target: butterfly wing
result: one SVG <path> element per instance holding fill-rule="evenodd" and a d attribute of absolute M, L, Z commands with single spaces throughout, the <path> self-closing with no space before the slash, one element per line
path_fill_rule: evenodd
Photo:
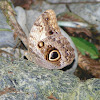
<path fill-rule="evenodd" d="M 70 42 L 61 34 L 59 26 L 58 27 L 56 16 L 53 10 L 49 10 L 45 11 L 43 14 L 42 13 L 39 17 L 35 22 L 31 30 L 29 37 L 29 46 L 28 51 L 30 55 L 31 61 L 34 61 L 33 59 L 35 59 L 35 61 L 37 64 L 43 67 L 50 69 L 61 69 L 68 65 L 70 65 L 73 61 L 75 57 L 74 50 L 70 44 Z"/>

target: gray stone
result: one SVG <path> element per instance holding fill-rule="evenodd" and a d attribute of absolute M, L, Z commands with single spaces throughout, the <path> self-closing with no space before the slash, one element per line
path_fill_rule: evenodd
<path fill-rule="evenodd" d="M 54 10 L 56 14 L 58 14 L 69 10 L 67 9 L 65 4 L 60 4 L 54 5 L 44 2 L 43 2 L 41 6 L 42 11 L 44 12 L 46 10 L 50 9 Z"/>
<path fill-rule="evenodd" d="M 52 93 L 54 97 L 60 100 L 78 100 L 76 99 L 83 100 L 100 100 L 100 79 L 92 79 L 88 80 L 85 82 L 80 82 L 79 78 L 78 78 L 72 74 L 69 74 L 60 70 L 50 70 L 43 68 L 40 67 L 28 61 L 21 59 L 19 60 L 11 59 L 0 57 L 0 100 L 49 100 L 48 98 Z"/>
<path fill-rule="evenodd" d="M 70 5 L 70 10 L 71 8 L 72 12 L 78 15 L 84 19 L 85 20 L 91 23 L 92 24 L 94 24 L 98 26 L 97 29 L 100 33 L 100 4 L 72 4 L 74 5 Z"/>
<path fill-rule="evenodd" d="M 13 33 L 12 31 L 11 33 L 11 27 L 7 24 L 6 20 L 7 21 L 5 16 L 3 14 L 1 10 L 0 11 L 0 29 L 8 29 L 8 31 L 0 31 L 0 48 L 3 47 L 9 47 L 7 46 L 14 47 L 16 44 L 16 40 L 14 40 Z"/>
<path fill-rule="evenodd" d="M 42 12 L 35 10 L 26 10 L 26 15 L 27 23 L 26 21 L 28 29 L 31 30 L 32 27 L 35 21 L 38 17 L 39 16 L 40 16 Z"/>
<path fill-rule="evenodd" d="M 20 25 L 23 30 L 28 37 L 29 32 L 27 27 L 26 24 L 26 19 L 27 21 L 26 16 L 25 10 L 21 7 L 17 6 L 15 9 L 15 10 L 17 14 L 17 18 L 16 16 L 17 21 Z"/>

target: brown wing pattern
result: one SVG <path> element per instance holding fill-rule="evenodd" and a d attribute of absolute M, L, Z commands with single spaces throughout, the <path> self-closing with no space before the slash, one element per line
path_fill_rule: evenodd
<path fill-rule="evenodd" d="M 71 46 L 68 40 L 61 34 L 59 26 L 58 27 L 56 16 L 53 10 L 47 10 L 42 14 L 41 14 L 37 20 L 35 22 L 31 30 L 29 37 L 29 48 L 28 50 L 31 57 L 31 62 L 34 59 L 35 59 L 35 62 L 41 66 L 49 69 L 61 69 L 66 66 L 71 64 L 73 61 L 75 57 L 74 50 Z M 34 58 L 33 57 L 34 55 Z"/>

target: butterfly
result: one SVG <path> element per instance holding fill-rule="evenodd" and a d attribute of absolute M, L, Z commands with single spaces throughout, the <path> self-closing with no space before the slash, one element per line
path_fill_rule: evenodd
<path fill-rule="evenodd" d="M 73 62 L 75 58 L 75 54 L 74 49 L 71 45 L 68 39 L 68 38 L 65 37 L 61 32 L 60 28 L 57 23 L 56 15 L 54 11 L 50 9 L 51 10 L 47 10 L 38 17 L 38 18 L 34 23 L 31 29 L 28 40 L 28 58 L 30 61 L 34 61 L 40 66 L 50 69 L 60 69 L 64 68 L 64 67 L 69 65 Z"/>

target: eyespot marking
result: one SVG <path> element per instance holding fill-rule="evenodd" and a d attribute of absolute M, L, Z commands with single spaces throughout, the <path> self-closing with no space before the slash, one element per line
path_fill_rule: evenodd
<path fill-rule="evenodd" d="M 61 57 L 60 52 L 58 50 L 54 49 L 50 51 L 47 56 L 47 60 L 54 62 L 52 61 L 58 61 Z"/>
<path fill-rule="evenodd" d="M 41 48 L 44 46 L 44 42 L 42 41 L 41 40 L 38 44 L 38 47 Z"/>

